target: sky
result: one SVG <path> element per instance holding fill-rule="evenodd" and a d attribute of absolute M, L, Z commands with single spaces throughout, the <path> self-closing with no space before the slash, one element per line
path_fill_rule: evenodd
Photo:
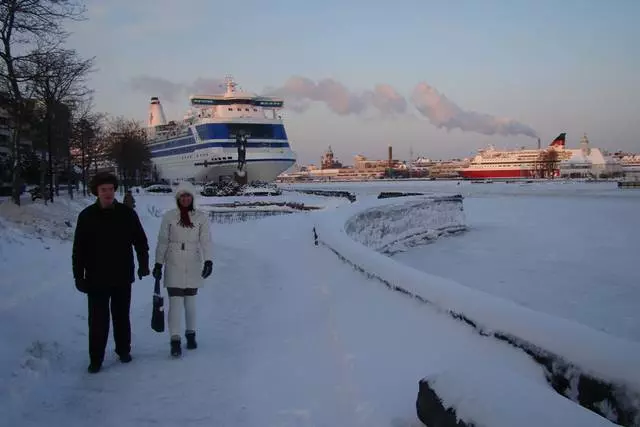
<path fill-rule="evenodd" d="M 392 144 L 395 158 L 408 159 L 410 154 L 440 159 L 470 156 L 490 143 L 500 148 L 535 147 L 539 136 L 544 146 L 562 131 L 567 133 L 567 145 L 576 147 L 585 132 L 592 145 L 610 150 L 640 151 L 637 121 L 639 114 L 640 27 L 636 24 L 640 3 L 636 0 L 488 0 L 430 1 L 426 0 L 364 1 L 237 0 L 232 2 L 205 0 L 170 1 L 166 0 L 87 0 L 86 21 L 70 23 L 68 45 L 86 57 L 96 56 L 96 71 L 90 76 L 98 111 L 145 121 L 150 96 L 159 96 L 168 119 L 181 119 L 188 106 L 188 95 L 194 92 L 218 91 L 217 82 L 230 74 L 245 91 L 283 96 L 287 107 L 283 114 L 288 135 L 301 163 L 317 163 L 329 144 L 342 163 L 352 164 L 354 154 L 383 159 Z"/>

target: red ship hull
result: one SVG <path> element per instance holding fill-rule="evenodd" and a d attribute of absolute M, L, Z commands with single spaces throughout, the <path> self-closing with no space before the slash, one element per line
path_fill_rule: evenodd
<path fill-rule="evenodd" d="M 464 169 L 459 171 L 463 178 L 472 179 L 480 179 L 503 178 L 530 178 L 535 175 L 535 171 L 526 169 L 522 169 L 500 170 L 497 169 L 493 170 L 488 169 L 486 170 L 464 170 Z"/>

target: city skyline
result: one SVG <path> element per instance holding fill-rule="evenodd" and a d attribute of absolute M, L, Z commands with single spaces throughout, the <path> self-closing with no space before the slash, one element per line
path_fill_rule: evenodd
<path fill-rule="evenodd" d="M 338 158 L 349 163 L 355 154 L 384 159 L 388 145 L 394 146 L 394 157 L 407 158 L 412 147 L 414 156 L 424 155 L 433 159 L 471 156 L 478 149 L 490 143 L 502 148 L 536 147 L 538 135 L 544 147 L 560 132 L 567 132 L 567 145 L 575 147 L 585 132 L 593 145 L 609 150 L 640 151 L 635 120 L 639 116 L 637 74 L 640 57 L 634 43 L 640 36 L 633 19 L 640 13 L 639 3 L 623 0 L 611 4 L 593 0 L 561 2 L 494 1 L 457 3 L 406 1 L 374 4 L 357 0 L 344 5 L 334 1 L 301 4 L 291 1 L 217 3 L 193 0 L 180 4 L 163 0 L 113 1 L 106 3 L 89 0 L 86 21 L 71 24 L 69 45 L 85 56 L 96 56 L 97 71 L 91 75 L 97 110 L 145 121 L 151 96 L 160 96 L 168 119 L 182 119 L 190 92 L 215 91 L 220 80 L 230 73 L 246 91 L 284 96 L 287 107 L 284 112 L 288 134 L 301 164 L 315 163 L 330 144 Z"/>

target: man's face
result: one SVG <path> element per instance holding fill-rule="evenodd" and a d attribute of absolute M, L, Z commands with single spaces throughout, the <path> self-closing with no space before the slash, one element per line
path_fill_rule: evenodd
<path fill-rule="evenodd" d="M 97 187 L 97 191 L 99 200 L 102 206 L 107 206 L 113 203 L 115 195 L 115 190 L 114 185 L 109 183 L 110 184 L 102 184 Z"/>

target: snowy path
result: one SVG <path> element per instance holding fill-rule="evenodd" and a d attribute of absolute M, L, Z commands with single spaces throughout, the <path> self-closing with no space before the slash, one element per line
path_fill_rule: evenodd
<path fill-rule="evenodd" d="M 169 360 L 167 335 L 154 333 L 149 327 L 151 290 L 138 281 L 133 303 L 133 363 L 121 366 L 110 352 L 102 373 L 92 376 L 86 373 L 85 299 L 68 291 L 70 285 L 65 283 L 57 292 L 49 291 L 1 312 L 0 316 L 21 317 L 27 334 L 44 327 L 29 323 L 29 312 L 59 305 L 65 309 L 44 317 L 50 343 L 56 336 L 58 364 L 8 405 L 10 425 L 121 426 L 160 425 L 227 426 L 419 426 L 414 412 L 418 380 L 430 371 L 458 359 L 477 366 L 490 362 L 543 382 L 541 370 L 524 354 L 500 342 L 481 337 L 462 324 L 367 279 L 323 248 L 313 246 L 308 215 L 292 215 L 215 228 L 215 277 L 198 298 L 199 350 L 184 352 L 183 360 Z M 13 345 L 26 345 L 25 336 L 15 337 Z M 25 384 L 23 374 L 15 383 Z"/>

